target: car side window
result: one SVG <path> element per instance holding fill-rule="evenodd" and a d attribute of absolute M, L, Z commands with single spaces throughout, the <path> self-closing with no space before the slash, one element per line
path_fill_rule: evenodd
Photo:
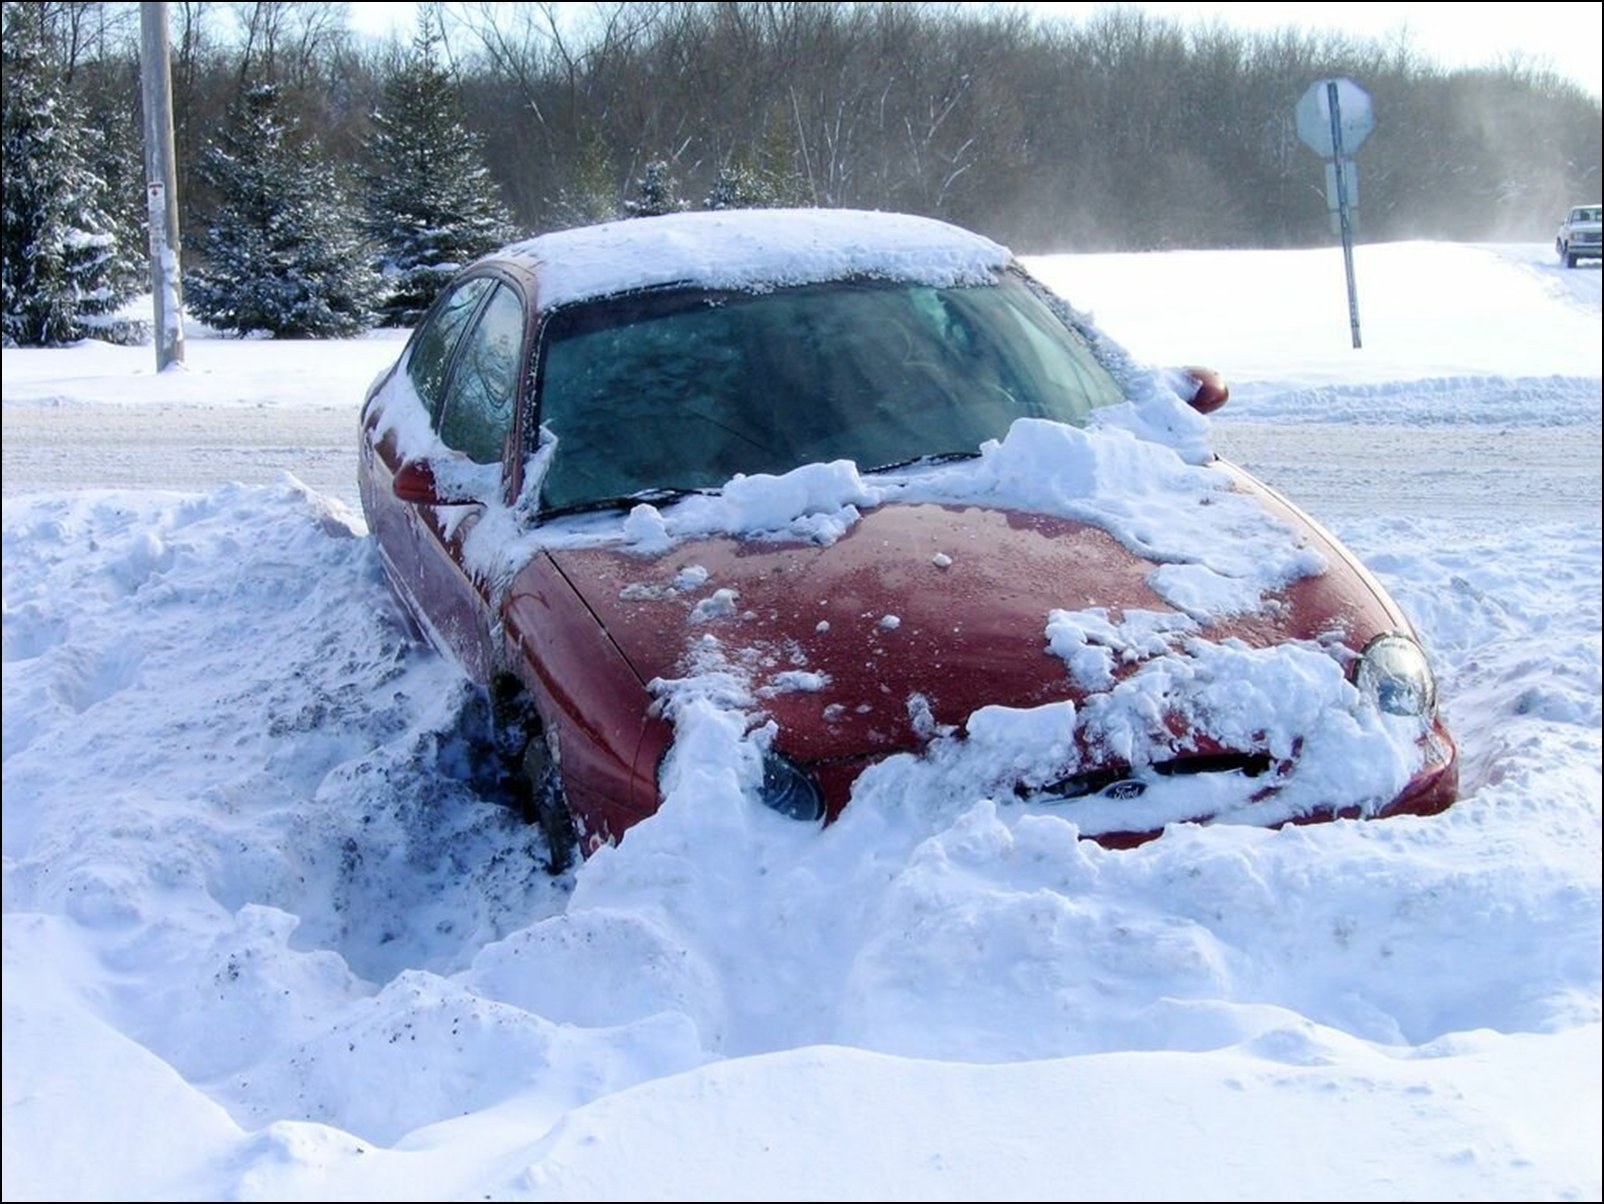
<path fill-rule="evenodd" d="M 415 390 L 433 420 L 437 419 L 443 392 L 453 353 L 467 323 L 495 281 L 487 278 L 475 278 L 457 286 L 431 315 L 418 333 L 407 363 L 407 372 Z"/>
<path fill-rule="evenodd" d="M 479 463 L 496 463 L 501 460 L 504 444 L 512 424 L 518 390 L 525 321 L 523 305 L 514 289 L 499 284 L 470 333 L 466 337 L 449 383 L 438 426 L 441 441 Z"/>

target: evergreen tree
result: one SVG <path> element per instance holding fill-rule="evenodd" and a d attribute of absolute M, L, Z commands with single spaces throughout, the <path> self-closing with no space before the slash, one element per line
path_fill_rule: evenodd
<path fill-rule="evenodd" d="M 373 133 L 366 146 L 370 167 L 366 179 L 367 232 L 379 247 L 382 270 L 392 291 L 380 319 L 393 326 L 414 324 L 453 275 L 468 262 L 516 237 L 510 213 L 500 199 L 484 161 L 482 142 L 465 128 L 454 84 L 439 62 L 440 32 L 425 13 L 410 56 L 386 84 L 381 107 L 372 114 Z"/>
<path fill-rule="evenodd" d="M 262 330 L 277 337 L 326 337 L 352 334 L 373 324 L 375 304 L 382 299 L 382 283 L 370 265 L 370 249 L 348 215 L 350 202 L 333 169 L 292 137 L 295 131 L 278 116 L 278 89 L 268 83 L 251 86 L 234 109 L 231 128 L 207 148 L 199 171 L 218 196 L 218 209 L 198 244 L 203 265 L 185 280 L 187 307 L 214 328 L 242 333 Z"/>
<path fill-rule="evenodd" d="M 112 314 L 138 290 L 143 265 L 127 254 L 110 206 L 107 185 L 89 166 L 79 120 L 44 54 L 34 5 L 7 4 L 3 53 L 4 93 L 0 137 L 3 142 L 3 228 L 0 232 L 0 334 L 7 345 L 52 345 L 92 336 L 125 341 L 138 333 L 136 324 L 117 321 Z"/>
<path fill-rule="evenodd" d="M 586 125 L 576 137 L 577 149 L 571 156 L 570 178 L 554 198 L 548 198 L 552 228 L 567 228 L 611 221 L 620 217 L 620 198 L 606 141 L 598 125 Z"/>
<path fill-rule="evenodd" d="M 636 196 L 623 202 L 626 212 L 633 217 L 653 216 L 682 211 L 687 208 L 687 204 L 678 197 L 678 182 L 670 173 L 670 165 L 664 160 L 655 160 L 647 164 L 643 176 L 636 181 Z"/>
<path fill-rule="evenodd" d="M 748 166 L 729 163 L 719 169 L 709 193 L 703 200 L 703 208 L 713 210 L 774 207 L 775 203 L 775 190 L 761 174 Z"/>
<path fill-rule="evenodd" d="M 91 171 L 106 183 L 105 205 L 135 294 L 150 288 L 148 210 L 142 129 L 138 112 L 131 109 L 126 92 L 116 98 L 98 90 L 87 95 L 80 101 L 82 150 Z"/>
<path fill-rule="evenodd" d="M 742 159 L 732 159 L 718 170 L 714 182 L 702 204 L 705 209 L 794 207 L 802 203 L 802 183 L 791 174 L 755 165 Z"/>

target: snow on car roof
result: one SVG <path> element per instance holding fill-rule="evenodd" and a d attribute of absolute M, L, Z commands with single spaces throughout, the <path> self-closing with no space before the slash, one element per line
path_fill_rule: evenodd
<path fill-rule="evenodd" d="M 933 219 L 872 211 L 811 209 L 772 210 L 691 211 L 546 233 L 507 248 L 502 254 L 532 261 L 539 268 L 539 304 L 544 308 L 645 287 L 682 283 L 714 288 L 758 290 L 857 276 L 899 279 L 940 287 L 983 282 L 1012 259 L 1009 249 L 981 236 Z"/>

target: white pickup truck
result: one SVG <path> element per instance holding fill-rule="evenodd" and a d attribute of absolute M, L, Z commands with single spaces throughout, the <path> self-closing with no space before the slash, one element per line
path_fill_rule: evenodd
<path fill-rule="evenodd" d="M 1559 229 L 1556 238 L 1556 252 L 1566 268 L 1574 268 L 1578 260 L 1584 258 L 1601 258 L 1601 204 L 1595 204 L 1572 207 L 1566 219 Z"/>

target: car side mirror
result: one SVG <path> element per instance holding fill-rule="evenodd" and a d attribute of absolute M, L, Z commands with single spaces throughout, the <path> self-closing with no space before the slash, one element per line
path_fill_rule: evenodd
<path fill-rule="evenodd" d="M 1211 414 L 1221 408 L 1228 400 L 1229 390 L 1220 374 L 1213 369 L 1189 365 L 1183 370 L 1186 377 L 1196 384 L 1196 389 L 1187 401 L 1200 414 Z"/>
<path fill-rule="evenodd" d="M 476 499 L 444 486 L 437 479 L 431 464 L 426 458 L 404 462 L 397 471 L 392 482 L 392 489 L 396 497 L 409 504 L 437 506 L 469 503 Z"/>

